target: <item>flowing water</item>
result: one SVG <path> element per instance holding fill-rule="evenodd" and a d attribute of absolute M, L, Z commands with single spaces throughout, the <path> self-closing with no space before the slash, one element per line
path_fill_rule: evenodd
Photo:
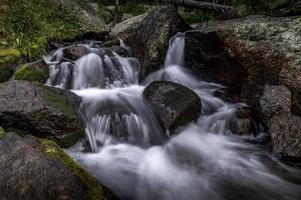
<path fill-rule="evenodd" d="M 149 75 L 142 83 L 138 85 L 139 63 L 135 58 L 123 57 L 107 49 L 92 44 L 84 46 L 89 50 L 88 54 L 71 63 L 63 60 L 63 48 L 58 50 L 44 58 L 50 66 L 50 77 L 46 84 L 71 90 L 82 98 L 82 103 L 80 109 L 81 114 L 86 123 L 85 138 L 68 150 L 69 154 L 106 186 L 112 189 L 120 199 L 147 200 L 278 200 L 299 200 L 301 196 L 301 185 L 300 172 L 284 165 L 275 160 L 260 146 L 244 142 L 241 138 L 232 136 L 228 127 L 229 117 L 244 104 L 229 104 L 213 96 L 214 91 L 223 87 L 217 84 L 205 82 L 194 77 L 184 66 L 184 51 L 185 45 L 184 34 L 178 34 L 171 39 L 164 66 L 159 70 Z M 145 86 L 156 80 L 164 80 L 176 82 L 191 88 L 200 96 L 203 106 L 203 111 L 197 120 L 175 130 L 176 134 L 170 138 L 167 130 L 163 129 L 142 95 Z M 127 48 L 122 41 L 121 47 Z"/>

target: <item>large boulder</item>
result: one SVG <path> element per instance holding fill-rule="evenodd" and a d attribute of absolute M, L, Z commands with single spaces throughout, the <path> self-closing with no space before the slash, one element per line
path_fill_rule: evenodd
<path fill-rule="evenodd" d="M 132 50 L 133 56 L 139 59 L 142 64 L 141 73 L 142 79 L 148 74 L 158 69 L 163 62 L 168 45 L 169 39 L 178 32 L 182 32 L 191 28 L 186 23 L 175 10 L 170 9 L 166 8 L 161 8 L 159 9 L 154 9 L 150 10 L 146 13 L 129 19 L 120 23 L 113 27 L 109 35 L 111 38 L 116 39 L 121 38 Z"/>
<path fill-rule="evenodd" d="M 263 93 L 259 101 L 261 113 L 262 121 L 267 122 L 273 117 L 277 115 L 285 114 L 290 113 L 291 109 L 291 93 L 288 88 L 284 86 L 273 85 L 265 85 Z"/>
<path fill-rule="evenodd" d="M 94 3 L 92 2 L 94 1 L 85 1 L 85 3 L 75 0 L 51 0 L 65 8 L 66 8 L 70 10 L 71 9 L 73 13 L 75 13 L 79 23 L 84 31 L 85 32 L 108 32 L 109 30 L 109 26 L 107 25 L 103 15 L 104 11 L 99 8 L 98 4 Z"/>
<path fill-rule="evenodd" d="M 240 97 L 240 101 L 248 103 L 258 108 L 259 99 L 264 89 L 264 85 L 284 85 L 289 88 L 292 94 L 292 112 L 301 116 L 301 50 L 301 37 L 300 33 L 301 17 L 289 17 L 277 18 L 257 16 L 250 16 L 250 17 L 225 21 L 217 21 L 205 23 L 201 29 L 191 32 L 186 32 L 186 60 L 191 68 L 209 77 L 210 79 L 231 87 Z M 212 49 L 203 38 L 211 38 L 213 45 L 216 49 Z"/>
<path fill-rule="evenodd" d="M 74 161 L 57 145 L 53 142 L 46 140 L 42 140 L 32 137 L 27 137 L 23 138 L 14 133 L 5 133 L 0 142 L 0 199 L 5 200 L 17 199 L 30 200 L 36 200 L 40 199 L 51 200 L 64 200 L 68 199 L 91 200 L 100 200 L 111 199 L 106 197 L 110 195 L 99 183 L 97 180 L 90 175 Z"/>
<path fill-rule="evenodd" d="M 270 132 L 273 145 L 273 154 L 281 159 L 285 161 L 294 161 L 301 162 L 301 117 L 293 115 L 289 113 L 290 114 L 285 114 L 276 116 L 271 119 L 269 123 L 269 132 Z"/>
<path fill-rule="evenodd" d="M 84 127 L 78 115 L 78 107 L 80 102 L 80 98 L 71 92 L 64 90 L 49 87 L 35 83 L 24 81 L 9 81 L 0 85 L 0 125 L 6 130 L 12 130 L 23 134 L 27 134 L 29 133 L 42 138 L 54 139 L 61 147 L 68 147 L 75 143 L 82 136 Z"/>
<path fill-rule="evenodd" d="M 198 117 L 201 112 L 202 108 L 201 101 L 198 95 L 188 88 L 179 84 L 171 82 L 163 81 L 157 81 L 152 83 L 146 87 L 143 93 L 144 96 L 151 105 L 152 109 L 159 119 L 165 129 L 172 130 L 179 126 L 183 125 L 194 120 Z"/>

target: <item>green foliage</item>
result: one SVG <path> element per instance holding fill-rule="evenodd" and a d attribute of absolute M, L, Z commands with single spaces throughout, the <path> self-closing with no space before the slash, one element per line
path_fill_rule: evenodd
<path fill-rule="evenodd" d="M 2 0 L 0 7 L 0 48 L 12 47 L 19 50 L 21 54 L 33 59 L 37 58 L 46 51 L 48 40 L 55 40 L 59 41 L 73 37 L 80 33 L 80 26 L 71 10 L 62 8 L 53 1 L 49 0 Z"/>
<path fill-rule="evenodd" d="M 14 68 L 14 64 L 19 60 L 20 56 L 20 52 L 14 49 L 7 49 L 5 50 L 0 50 L 0 82 L 3 82 L 8 80 L 13 73 Z"/>
<path fill-rule="evenodd" d="M 16 71 L 15 79 L 18 80 L 22 80 L 33 81 L 41 83 L 45 83 L 49 75 L 49 71 L 47 67 L 34 68 L 29 64 L 25 64 L 18 68 Z"/>
<path fill-rule="evenodd" d="M 120 6 L 120 9 L 122 13 L 126 13 L 131 14 L 135 16 L 142 14 L 147 10 L 146 6 L 143 4 L 141 4 L 133 2 L 130 2 Z"/>
<path fill-rule="evenodd" d="M 287 0 L 263 0 L 265 1 L 259 0 L 251 0 L 253 1 L 247 0 L 232 0 L 232 4 L 235 6 L 247 5 L 252 10 L 250 11 L 254 14 L 263 14 L 289 1 Z"/>
<path fill-rule="evenodd" d="M 43 151 L 45 155 L 50 157 L 58 161 L 73 172 L 76 178 L 82 183 L 85 188 L 86 186 L 87 195 L 87 199 L 96 200 L 100 200 L 105 199 L 102 189 L 97 180 L 94 178 L 81 167 L 68 155 L 55 143 L 49 140 L 43 139 L 41 141 L 44 147 Z"/>
<path fill-rule="evenodd" d="M 179 13 L 187 23 L 191 24 L 196 23 L 201 23 L 206 21 L 215 20 L 217 17 L 218 16 L 214 13 L 209 11 L 199 11 L 197 10 L 193 11 L 189 11 L 185 9 L 181 8 L 179 9 Z"/>

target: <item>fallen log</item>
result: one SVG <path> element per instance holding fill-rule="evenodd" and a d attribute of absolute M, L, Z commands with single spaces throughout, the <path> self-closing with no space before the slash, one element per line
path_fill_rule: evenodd
<path fill-rule="evenodd" d="M 175 4 L 179 6 L 191 8 L 197 9 L 208 10 L 212 10 L 216 12 L 222 12 L 220 13 L 226 12 L 234 8 L 232 6 L 224 5 L 213 3 L 205 2 L 201 1 L 189 0 L 166 0 L 168 1 Z"/>

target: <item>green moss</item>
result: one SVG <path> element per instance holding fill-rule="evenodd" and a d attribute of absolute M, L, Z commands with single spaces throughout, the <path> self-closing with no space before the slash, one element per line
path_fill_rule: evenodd
<path fill-rule="evenodd" d="M 73 133 L 65 134 L 63 138 L 55 139 L 54 140 L 60 147 L 65 148 L 71 147 L 73 145 L 82 137 L 83 137 L 84 130 L 83 129 L 79 129 L 77 132 Z"/>
<path fill-rule="evenodd" d="M 22 80 L 33 81 L 41 83 L 45 83 L 47 79 L 49 76 L 49 71 L 47 67 L 45 66 L 43 66 L 39 68 L 35 68 L 29 64 L 24 64 L 26 65 L 23 65 L 16 70 L 16 74 L 15 79 L 18 80 Z"/>
<path fill-rule="evenodd" d="M 58 161 L 73 172 L 77 179 L 86 187 L 87 195 L 87 199 L 92 200 L 100 200 L 105 199 L 102 188 L 96 179 L 94 178 L 87 172 L 81 167 L 69 156 L 55 143 L 49 140 L 41 140 L 41 141 L 44 146 L 44 147 L 43 151 L 45 155 L 50 157 Z"/>
<path fill-rule="evenodd" d="M 32 59 L 38 58 L 39 57 L 46 52 L 48 41 L 53 40 L 59 41 L 71 39 L 82 33 L 81 27 L 76 17 L 71 8 L 70 9 L 59 6 L 55 1 L 49 0 L 2 0 L 0 7 L 0 49 L 10 47 L 17 49 L 21 52 L 21 54 Z"/>
<path fill-rule="evenodd" d="M 14 69 L 14 66 L 16 63 L 20 58 L 20 54 L 18 50 L 12 49 L 8 49 L 4 50 L 0 50 L 0 82 L 3 82 L 9 80 L 9 79 L 13 73 Z"/>
<path fill-rule="evenodd" d="M 5 132 L 3 128 L 1 126 L 0 129 L 0 141 L 4 135 Z"/>
<path fill-rule="evenodd" d="M 42 85 L 40 85 L 40 88 L 43 95 L 43 99 L 52 106 L 59 109 L 60 110 L 71 118 L 76 118 L 76 114 L 75 109 L 69 100 L 66 96 L 57 94 L 52 91 L 51 89 L 46 86 Z"/>

